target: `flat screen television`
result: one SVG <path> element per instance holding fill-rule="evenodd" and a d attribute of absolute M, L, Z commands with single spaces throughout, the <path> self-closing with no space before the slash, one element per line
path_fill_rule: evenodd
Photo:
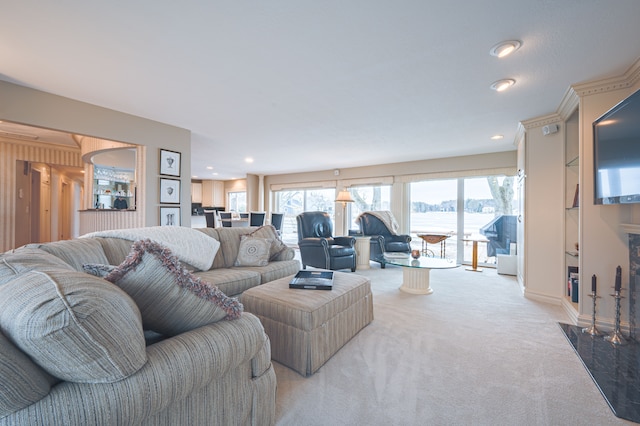
<path fill-rule="evenodd" d="M 594 204 L 617 204 L 640 203 L 640 89 L 616 105 L 593 123 L 594 145 Z"/>

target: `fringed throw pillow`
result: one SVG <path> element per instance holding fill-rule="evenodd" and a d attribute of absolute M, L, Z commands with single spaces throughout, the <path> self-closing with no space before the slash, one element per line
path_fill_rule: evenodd
<path fill-rule="evenodd" d="M 235 298 L 228 297 L 214 285 L 203 281 L 186 270 L 168 248 L 148 239 L 135 242 L 125 261 L 108 274 L 105 279 L 116 284 L 132 297 L 140 310 L 144 327 L 167 336 L 172 336 L 204 325 L 222 320 L 230 320 L 239 318 L 243 310 L 242 304 Z"/>

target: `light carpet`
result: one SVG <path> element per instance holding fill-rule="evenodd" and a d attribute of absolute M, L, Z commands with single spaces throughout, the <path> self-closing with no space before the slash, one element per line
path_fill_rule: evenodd
<path fill-rule="evenodd" d="M 561 331 L 557 322 L 570 322 L 561 307 L 535 302 L 524 298 L 515 277 L 500 275 L 493 269 L 485 269 L 482 273 L 465 271 L 464 267 L 450 270 L 432 270 L 431 276 L 432 295 L 411 295 L 398 291 L 402 281 L 402 268 L 389 266 L 385 270 L 372 263 L 372 269 L 356 272 L 371 279 L 374 302 L 374 321 L 360 332 L 311 377 L 306 378 L 274 361 L 277 378 L 277 425 L 612 425 L 635 424 L 615 417 Z"/>

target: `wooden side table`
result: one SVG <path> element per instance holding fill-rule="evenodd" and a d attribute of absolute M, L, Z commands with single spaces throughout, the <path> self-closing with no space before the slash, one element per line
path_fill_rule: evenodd
<path fill-rule="evenodd" d="M 370 268 L 370 236 L 354 236 L 355 240 L 356 260 L 356 268 L 361 270 Z"/>
<path fill-rule="evenodd" d="M 472 266 L 465 269 L 469 271 L 482 272 L 482 268 L 478 268 L 478 242 L 489 242 L 489 240 L 482 236 L 474 236 L 476 237 L 471 236 L 471 237 L 462 239 L 465 241 L 469 241 L 473 243 L 472 250 Z"/>
<path fill-rule="evenodd" d="M 450 234 L 436 233 L 426 233 L 417 235 L 422 239 L 422 254 L 427 256 L 430 251 L 434 255 L 433 251 L 429 250 L 427 246 L 429 244 L 436 244 L 440 243 L 440 257 L 445 259 L 446 251 L 446 240 L 451 236 Z"/>

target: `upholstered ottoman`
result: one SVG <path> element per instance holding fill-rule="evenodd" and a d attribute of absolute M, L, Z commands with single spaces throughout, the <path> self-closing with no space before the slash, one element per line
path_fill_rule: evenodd
<path fill-rule="evenodd" d="M 332 356 L 364 327 L 373 320 L 373 305 L 369 279 L 353 273 L 335 272 L 333 290 L 315 290 L 289 289 L 289 283 L 293 276 L 287 277 L 248 289 L 242 294 L 241 299 L 245 310 L 259 317 L 271 342 L 272 359 L 289 367 L 304 376 L 312 375 Z"/>

